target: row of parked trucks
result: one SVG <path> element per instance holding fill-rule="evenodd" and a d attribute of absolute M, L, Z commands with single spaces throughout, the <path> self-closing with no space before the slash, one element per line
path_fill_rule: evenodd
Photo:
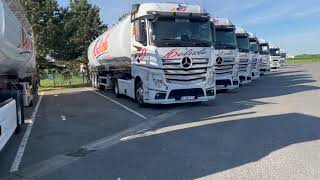
<path fill-rule="evenodd" d="M 116 96 L 124 95 L 133 98 L 140 104 L 164 104 L 207 101 L 215 98 L 217 90 L 225 91 L 237 88 L 243 84 L 249 83 L 274 68 L 281 67 L 285 61 L 285 52 L 280 53 L 280 48 L 271 46 L 266 40 L 259 38 L 243 29 L 234 25 L 230 20 L 221 18 L 212 18 L 204 9 L 197 5 L 187 5 L 172 3 L 145 3 L 133 5 L 131 14 L 97 38 L 89 47 L 88 54 L 92 83 L 93 87 L 101 89 L 113 89 Z"/>
<path fill-rule="evenodd" d="M 164 104 L 208 101 L 215 98 L 217 89 L 224 91 L 237 88 L 242 84 L 250 83 L 272 67 L 279 67 L 285 63 L 285 53 L 278 48 L 269 46 L 268 42 L 258 38 L 253 34 L 247 32 L 243 29 L 235 26 L 230 20 L 210 17 L 200 6 L 169 3 L 146 3 L 133 5 L 131 14 L 97 38 L 88 48 L 88 55 L 92 86 L 101 89 L 112 88 L 116 96 L 125 95 L 134 99 L 140 104 Z M 16 129 L 16 132 L 24 121 L 24 107 L 32 105 L 36 101 L 39 80 L 35 61 L 36 53 L 34 46 L 32 29 L 18 0 L 0 0 L 0 151 L 3 148 Z"/>

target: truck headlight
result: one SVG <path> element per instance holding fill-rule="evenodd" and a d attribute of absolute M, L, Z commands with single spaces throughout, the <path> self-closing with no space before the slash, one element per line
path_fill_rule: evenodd
<path fill-rule="evenodd" d="M 151 80 L 153 84 L 155 87 L 160 89 L 161 88 L 164 86 L 163 79 L 161 74 L 153 74 L 152 72 L 151 76 Z"/>
<path fill-rule="evenodd" d="M 239 69 L 238 65 L 235 65 L 234 70 L 234 72 L 232 78 L 237 78 L 239 75 Z"/>
<path fill-rule="evenodd" d="M 207 84 L 208 86 L 212 86 L 215 85 L 215 74 L 213 70 L 211 71 L 209 71 L 208 75 L 208 79 Z"/>

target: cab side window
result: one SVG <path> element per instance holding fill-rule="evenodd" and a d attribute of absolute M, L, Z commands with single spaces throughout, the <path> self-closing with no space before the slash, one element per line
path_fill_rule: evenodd
<path fill-rule="evenodd" d="M 146 25 L 146 21 L 143 19 L 139 19 L 134 22 L 135 32 L 135 40 L 145 46 L 146 44 L 147 46 L 147 38 Z"/>

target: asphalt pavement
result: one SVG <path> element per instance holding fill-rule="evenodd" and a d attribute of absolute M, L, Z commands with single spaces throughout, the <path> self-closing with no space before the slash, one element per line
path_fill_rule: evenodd
<path fill-rule="evenodd" d="M 198 104 L 169 105 L 169 106 L 154 105 L 142 108 L 130 99 L 125 97 L 115 98 L 111 92 L 98 91 L 91 88 L 84 88 L 53 91 L 44 95 L 41 103 L 18 171 L 13 173 L 8 173 L 23 134 L 13 137 L 3 152 L 0 152 L 0 177 L 5 177 L 9 179 L 43 179 L 47 180 L 66 179 L 136 179 L 140 180 L 147 179 L 320 179 L 320 110 L 320 64 L 289 65 L 282 69 L 275 70 L 255 81 L 238 89 L 223 94 L 219 94 L 214 101 Z"/>

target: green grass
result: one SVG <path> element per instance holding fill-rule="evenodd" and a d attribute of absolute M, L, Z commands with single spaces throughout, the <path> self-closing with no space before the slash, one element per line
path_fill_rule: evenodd
<path fill-rule="evenodd" d="M 44 79 L 40 80 L 40 87 L 43 88 L 49 88 L 66 87 L 75 87 L 79 86 L 86 85 L 88 84 L 86 78 L 83 83 L 83 81 L 82 77 L 73 76 L 70 80 L 70 83 L 69 80 L 65 80 L 63 76 L 57 76 L 55 79 L 55 85 L 53 79 Z"/>
<path fill-rule="evenodd" d="M 40 87 L 39 91 L 41 92 L 45 92 L 55 90 L 67 88 L 73 88 L 88 87 L 92 85 L 89 83 L 83 83 L 85 84 L 70 85 L 63 86 L 57 87 Z"/>
<path fill-rule="evenodd" d="M 299 55 L 294 58 L 291 58 L 287 59 L 287 63 L 290 64 L 299 64 L 314 63 L 320 63 L 320 55 Z"/>

